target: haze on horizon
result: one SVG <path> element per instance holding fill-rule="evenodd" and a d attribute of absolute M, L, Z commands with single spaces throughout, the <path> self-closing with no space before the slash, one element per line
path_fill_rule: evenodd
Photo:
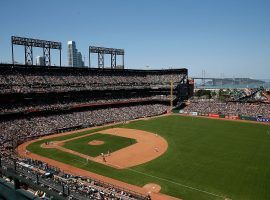
<path fill-rule="evenodd" d="M 270 1 L 266 0 L 253 1 L 249 0 L 207 0 L 203 1 L 195 0 L 153 0 L 145 1 L 141 0 L 131 1 L 116 0 L 112 1 L 56 1 L 50 0 L 46 1 L 34 0 L 24 1 L 13 0 L 0 2 L 1 13 L 0 28 L 0 62 L 11 62 L 11 50 L 10 37 L 14 35 L 62 42 L 63 47 L 62 54 L 62 64 L 67 65 L 67 40 L 75 40 L 78 49 L 86 58 L 86 65 L 88 65 L 88 46 L 92 45 L 119 48 L 124 48 L 126 53 L 125 58 L 126 68 L 141 68 L 146 69 L 146 65 L 151 69 L 171 67 L 175 68 L 184 67 L 188 68 L 190 76 L 201 76 L 202 70 L 206 70 L 206 76 L 217 77 L 244 77 L 262 79 L 270 79 Z M 16 61 L 23 62 L 24 53 L 23 48 L 16 46 L 15 51 Z M 41 54 L 41 50 L 34 48 L 34 57 Z M 58 54 L 52 50 L 53 65 Z"/>

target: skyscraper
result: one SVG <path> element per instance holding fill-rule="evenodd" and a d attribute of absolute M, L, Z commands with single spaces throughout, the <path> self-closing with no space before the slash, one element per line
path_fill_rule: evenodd
<path fill-rule="evenodd" d="M 77 51 L 75 41 L 68 41 L 68 66 L 75 67 L 77 66 Z"/>
<path fill-rule="evenodd" d="M 45 66 L 45 60 L 43 56 L 37 56 L 36 59 L 36 65 L 41 66 Z"/>
<path fill-rule="evenodd" d="M 68 41 L 68 66 L 75 67 L 84 67 L 84 62 L 82 60 L 82 54 L 77 50 L 75 41 Z"/>
<path fill-rule="evenodd" d="M 82 59 L 82 55 L 81 52 L 77 52 L 77 66 L 80 67 L 84 67 L 84 63 Z"/>

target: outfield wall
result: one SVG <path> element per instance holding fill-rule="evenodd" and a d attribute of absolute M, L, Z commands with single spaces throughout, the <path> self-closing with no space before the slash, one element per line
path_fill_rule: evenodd
<path fill-rule="evenodd" d="M 270 118 L 256 117 L 252 116 L 238 115 L 229 115 L 213 113 L 208 113 L 192 112 L 184 112 L 180 110 L 179 113 L 182 114 L 192 116 L 204 116 L 212 118 L 223 118 L 225 119 L 240 120 L 238 119 L 251 121 L 263 122 L 270 123 Z"/>

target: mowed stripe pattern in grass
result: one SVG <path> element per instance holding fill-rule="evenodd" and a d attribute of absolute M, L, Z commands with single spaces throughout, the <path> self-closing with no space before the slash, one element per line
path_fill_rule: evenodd
<path fill-rule="evenodd" d="M 92 163 L 82 168 L 110 177 L 141 186 L 152 181 L 162 186 L 162 192 L 171 195 L 185 199 L 221 199 L 219 196 L 235 199 L 270 199 L 270 153 L 270 136 L 267 132 L 270 127 L 265 125 L 197 118 L 172 115 L 167 117 L 162 117 L 144 121 L 138 121 L 120 126 L 122 127 L 138 129 L 156 133 L 162 136 L 168 141 L 169 147 L 166 153 L 160 157 L 148 163 L 130 169 L 118 170 L 96 163 Z M 52 152 L 45 152 L 36 144 L 32 144 L 29 149 L 41 154 L 63 162 L 78 166 L 71 162 L 71 156 L 53 149 L 45 149 Z M 208 193 L 216 194 L 217 196 Z"/>

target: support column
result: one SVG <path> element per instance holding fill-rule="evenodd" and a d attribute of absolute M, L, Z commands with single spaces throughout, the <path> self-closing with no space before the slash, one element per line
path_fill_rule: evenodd
<path fill-rule="evenodd" d="M 36 180 L 38 186 L 39 184 L 39 176 L 40 175 L 36 174 Z"/>
<path fill-rule="evenodd" d="M 90 53 L 90 46 L 89 48 L 89 68 L 91 68 L 91 60 L 90 58 L 91 54 L 90 56 L 91 51 Z"/>
<path fill-rule="evenodd" d="M 2 175 L 2 158 L 0 154 L 0 178 Z"/>
<path fill-rule="evenodd" d="M 125 67 L 124 62 L 124 55 L 122 55 L 122 65 L 124 70 L 124 65 Z"/>
<path fill-rule="evenodd" d="M 98 68 L 104 68 L 104 53 L 103 52 L 99 52 L 98 55 Z"/>
<path fill-rule="evenodd" d="M 61 61 L 62 57 L 61 56 L 61 50 L 63 49 L 60 49 L 60 68 L 62 66 Z"/>
<path fill-rule="evenodd" d="M 12 45 L 12 63 L 14 67 L 14 61 L 15 63 L 14 58 L 14 51 L 13 42 Z"/>
<path fill-rule="evenodd" d="M 33 53 L 32 46 L 25 45 L 25 64 L 28 65 L 33 65 Z"/>
<path fill-rule="evenodd" d="M 14 186 L 15 190 L 21 189 L 20 188 L 20 183 L 19 179 L 14 177 Z"/>
<path fill-rule="evenodd" d="M 14 168 L 14 173 L 16 173 L 17 169 L 17 163 L 15 159 L 13 160 Z"/>
<path fill-rule="evenodd" d="M 112 52 L 111 55 L 111 66 L 112 70 L 114 68 L 116 68 L 116 53 Z"/>
<path fill-rule="evenodd" d="M 63 183 L 62 188 L 62 196 L 66 197 L 64 196 L 66 196 L 65 193 L 65 187 Z"/>
<path fill-rule="evenodd" d="M 44 62 L 45 66 L 51 66 L 50 50 L 50 47 L 43 47 L 43 54 L 44 60 L 45 64 Z"/>

